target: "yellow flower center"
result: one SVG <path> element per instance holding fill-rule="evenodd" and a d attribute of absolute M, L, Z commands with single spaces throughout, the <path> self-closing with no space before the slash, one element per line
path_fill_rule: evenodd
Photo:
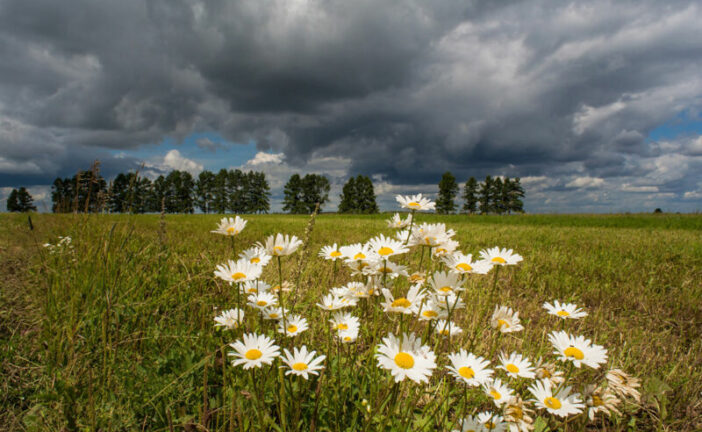
<path fill-rule="evenodd" d="M 593 395 L 592 398 L 592 405 L 595 406 L 595 407 L 604 405 L 602 398 L 597 395 Z"/>
<path fill-rule="evenodd" d="M 497 320 L 498 324 L 498 328 L 503 328 L 501 327 L 508 328 L 510 327 L 510 325 L 506 320 L 502 319 L 499 319 Z"/>
<path fill-rule="evenodd" d="M 331 257 L 336 258 L 340 256 L 343 256 L 341 255 L 343 254 L 338 251 L 332 251 L 330 254 Z"/>
<path fill-rule="evenodd" d="M 446 293 L 447 292 L 451 292 L 453 291 L 452 287 L 448 286 L 443 286 L 445 287 L 441 287 L 439 290 Z"/>
<path fill-rule="evenodd" d="M 560 409 L 562 405 L 560 401 L 557 399 L 553 397 L 548 397 L 544 399 L 544 405 L 548 407 L 549 408 L 556 410 Z"/>
<path fill-rule="evenodd" d="M 500 257 L 495 257 L 490 261 L 497 263 L 503 264 L 507 262 L 506 261 L 504 258 Z"/>
<path fill-rule="evenodd" d="M 459 374 L 463 377 L 467 379 L 471 379 L 474 378 L 475 374 L 474 370 L 469 367 L 465 366 L 458 369 Z"/>
<path fill-rule="evenodd" d="M 495 400 L 500 400 L 502 397 L 500 393 L 495 389 L 491 389 L 490 394 Z"/>
<path fill-rule="evenodd" d="M 306 363 L 299 362 L 292 365 L 292 369 L 293 369 L 296 371 L 303 371 L 307 369 L 308 367 Z"/>
<path fill-rule="evenodd" d="M 413 201 L 414 202 L 409 202 L 407 205 L 408 207 L 416 209 L 420 208 L 422 206 L 418 203 Z"/>
<path fill-rule="evenodd" d="M 436 254 L 442 254 L 447 252 L 448 251 L 444 248 L 437 248 L 435 251 Z"/>
<path fill-rule="evenodd" d="M 378 254 L 382 256 L 386 256 L 390 255 L 394 253 L 394 251 L 392 248 L 384 246 L 385 247 L 381 247 L 378 251 Z"/>
<path fill-rule="evenodd" d="M 228 234 L 236 234 L 239 232 L 233 227 L 228 227 L 230 228 L 226 228 L 228 229 L 226 230 Z"/>
<path fill-rule="evenodd" d="M 429 318 L 433 318 L 438 316 L 438 313 L 432 310 L 426 310 L 422 312 L 422 315 Z"/>
<path fill-rule="evenodd" d="M 391 307 L 398 307 L 407 308 L 411 306 L 411 302 L 405 298 L 398 298 L 391 303 Z"/>
<path fill-rule="evenodd" d="M 256 294 L 258 292 L 256 288 L 254 287 L 252 287 L 248 289 L 245 291 L 249 294 Z"/>
<path fill-rule="evenodd" d="M 515 374 L 519 372 L 519 368 L 515 365 L 510 363 L 505 366 L 506 370 L 511 373 L 515 373 Z"/>
<path fill-rule="evenodd" d="M 366 257 L 362 252 L 358 252 L 358 253 L 354 255 L 354 260 L 361 260 L 366 259 Z"/>
<path fill-rule="evenodd" d="M 348 329 L 348 325 L 345 323 L 340 323 L 336 325 L 337 330 L 346 330 Z"/>
<path fill-rule="evenodd" d="M 431 237 L 427 236 L 426 238 L 425 236 L 425 242 L 428 246 L 429 245 L 434 241 L 437 239 L 435 237 Z"/>
<path fill-rule="evenodd" d="M 508 407 L 508 412 L 510 416 L 516 419 L 520 420 L 524 417 L 523 412 L 523 410 L 518 406 L 512 406 Z"/>
<path fill-rule="evenodd" d="M 540 369 L 540 373 L 543 378 L 551 378 L 552 376 L 551 372 L 548 369 L 544 368 L 542 369 Z"/>
<path fill-rule="evenodd" d="M 246 277 L 246 275 L 244 273 L 240 272 L 236 272 L 230 277 L 236 281 L 247 278 Z"/>
<path fill-rule="evenodd" d="M 257 349 L 249 349 L 245 354 L 246 359 L 251 360 L 255 360 L 259 359 L 262 355 L 261 351 Z"/>
<path fill-rule="evenodd" d="M 394 360 L 397 366 L 403 369 L 409 369 L 413 367 L 415 362 L 413 357 L 409 354 L 404 352 L 400 352 L 395 356 Z"/>
<path fill-rule="evenodd" d="M 410 281 L 415 282 L 423 280 L 423 276 L 420 274 L 415 273 L 410 276 Z"/>
<path fill-rule="evenodd" d="M 263 307 L 267 305 L 267 302 L 264 300 L 260 300 L 256 302 L 257 305 L 261 307 Z"/>
<path fill-rule="evenodd" d="M 443 329 L 441 332 L 442 335 L 447 336 L 450 334 L 449 330 L 447 329 Z"/>
<path fill-rule="evenodd" d="M 282 252 L 284 248 L 282 247 L 284 246 L 274 246 L 273 251 L 274 249 L 274 254 L 276 254 Z"/>
<path fill-rule="evenodd" d="M 259 257 L 254 257 L 250 259 L 250 263 L 252 263 L 256 264 L 260 262 L 261 261 Z"/>
<path fill-rule="evenodd" d="M 289 326 L 288 324 L 287 331 L 290 333 L 296 333 L 298 329 L 298 327 L 292 324 L 290 324 Z"/>
<path fill-rule="evenodd" d="M 274 319 L 278 318 L 278 314 L 276 313 L 271 313 L 270 312 L 269 317 Z"/>
<path fill-rule="evenodd" d="M 570 313 L 564 310 L 561 310 L 557 312 L 557 315 L 561 317 L 566 317 L 570 316 Z"/>
<path fill-rule="evenodd" d="M 487 421 L 484 423 L 484 427 L 489 430 L 495 429 L 497 425 L 493 422 L 491 421 Z"/>
<path fill-rule="evenodd" d="M 575 347 L 571 346 L 571 347 L 564 349 L 564 353 L 567 357 L 571 357 L 576 359 L 577 360 L 582 360 L 584 357 L 584 353 L 579 349 Z"/>
<path fill-rule="evenodd" d="M 473 268 L 469 265 L 465 263 L 460 263 L 455 266 L 455 268 L 458 270 L 465 271 L 465 272 L 473 270 L 471 269 Z"/>
<path fill-rule="evenodd" d="M 350 336 L 346 336 L 345 338 L 344 336 L 344 341 L 348 341 L 347 342 L 352 340 Z"/>

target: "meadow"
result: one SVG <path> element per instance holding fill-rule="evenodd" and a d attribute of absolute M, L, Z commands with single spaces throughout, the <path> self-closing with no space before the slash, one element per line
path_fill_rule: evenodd
<path fill-rule="evenodd" d="M 384 216 L 318 214 L 312 225 L 308 216 L 274 215 L 246 215 L 249 224 L 234 240 L 211 233 L 222 215 L 75 215 L 31 214 L 31 231 L 26 215 L 2 214 L 0 224 L 0 425 L 10 431 L 136 430 L 165 431 L 303 430 L 307 431 L 452 430 L 459 416 L 490 410 L 494 404 L 479 391 L 461 389 L 446 371 L 446 354 L 464 348 L 490 359 L 494 366 L 498 351 L 519 351 L 533 360 L 552 354 L 548 333 L 563 328 L 608 348 L 606 369 L 618 368 L 641 380 L 641 399 L 620 404 L 618 416 L 598 416 L 595 422 L 562 422 L 535 411 L 534 430 L 641 430 L 690 431 L 702 429 L 702 215 L 541 215 L 479 216 L 416 214 L 419 222 L 442 222 L 455 231 L 460 250 L 477 256 L 480 250 L 495 246 L 511 248 L 524 260 L 499 272 L 493 292 L 493 274 L 469 276 L 463 294 L 467 307 L 455 310 L 454 320 L 464 331 L 451 339 L 428 334 L 438 365 L 427 385 L 406 380 L 396 385 L 388 371 L 379 368 L 373 354 L 384 335 L 401 327 L 426 336 L 426 323 L 383 312 L 379 305 L 383 297 L 367 299 L 350 312 L 361 318 L 361 333 L 353 345 L 330 341 L 329 313 L 316 306 L 330 289 L 354 280 L 347 268 L 317 257 L 321 246 L 364 242 L 380 233 L 393 236 Z M 293 285 L 285 300 L 311 324 L 295 341 L 280 341 L 287 349 L 303 344 L 327 357 L 321 375 L 306 380 L 296 376 L 284 376 L 274 366 L 251 371 L 230 365 L 231 342 L 241 339 L 242 330 L 214 328 L 214 317 L 237 304 L 236 289 L 214 276 L 215 267 L 251 245 L 279 232 L 298 236 L 306 243 L 295 253 L 282 259 L 282 277 Z M 501 335 L 484 324 L 497 303 L 518 310 L 524 332 Z M 541 304 L 557 300 L 576 304 L 589 314 L 584 319 L 562 322 L 546 313 Z M 421 260 L 425 269 L 439 268 L 438 259 L 430 260 L 417 247 L 394 261 L 416 268 Z M 278 338 L 273 325 L 246 307 L 245 327 Z M 42 244 L 56 243 L 59 235 L 72 237 L 71 250 L 51 254 Z M 262 279 L 275 286 L 279 277 L 275 259 L 264 269 Z M 583 379 L 603 378 L 599 372 L 577 369 Z M 515 388 L 525 390 L 526 384 L 519 380 Z"/>

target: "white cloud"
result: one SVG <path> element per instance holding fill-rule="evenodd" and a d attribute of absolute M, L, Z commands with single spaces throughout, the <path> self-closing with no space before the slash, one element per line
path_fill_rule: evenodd
<path fill-rule="evenodd" d="M 203 165 L 181 155 L 179 151 L 175 149 L 168 152 L 164 157 L 162 164 L 166 169 L 186 171 L 194 175 L 197 174 L 203 170 Z"/>
<path fill-rule="evenodd" d="M 638 193 L 639 192 L 650 193 L 654 192 L 655 193 L 659 191 L 659 188 L 656 186 L 638 186 L 632 185 L 628 183 L 624 183 L 621 187 L 621 191 L 628 192 L 634 192 Z"/>
<path fill-rule="evenodd" d="M 595 107 L 584 105 L 581 110 L 575 113 L 573 120 L 573 129 L 576 134 L 581 135 L 587 130 L 592 128 L 625 108 L 626 104 L 620 101 L 618 101 L 611 104 L 599 107 Z"/>
<path fill-rule="evenodd" d="M 258 152 L 252 160 L 247 161 L 245 165 L 254 166 L 264 164 L 278 164 L 282 163 L 285 157 L 284 153 L 272 153 Z"/>
<path fill-rule="evenodd" d="M 586 177 L 578 177 L 566 184 L 566 187 L 571 188 L 586 188 L 584 189 L 597 188 L 602 187 L 605 183 L 604 179 L 601 178 L 585 176 Z"/>
<path fill-rule="evenodd" d="M 697 190 L 699 191 L 688 191 L 684 193 L 683 198 L 687 200 L 702 199 L 702 190 Z"/>

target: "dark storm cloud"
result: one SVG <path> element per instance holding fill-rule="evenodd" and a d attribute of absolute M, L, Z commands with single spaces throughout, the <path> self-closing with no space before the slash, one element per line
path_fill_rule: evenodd
<path fill-rule="evenodd" d="M 636 190 L 666 189 L 678 194 L 702 190 L 691 171 L 679 178 L 670 165 L 690 170 L 700 165 L 697 141 L 666 146 L 646 141 L 648 133 L 682 111 L 695 112 L 702 104 L 702 37 L 700 8 L 695 1 L 594 1 L 567 4 L 556 0 L 499 2 L 491 1 L 316 1 L 84 0 L 1 0 L 0 13 L 0 185 L 49 179 L 100 157 L 107 172 L 138 165 L 134 159 L 113 157 L 106 149 L 128 150 L 201 131 L 215 131 L 231 142 L 257 142 L 259 149 L 285 153 L 287 164 L 302 166 L 308 161 L 340 156 L 350 160 L 349 173 L 377 175 L 394 184 L 432 184 L 448 169 L 460 179 L 489 174 L 553 179 L 550 187 L 596 187 L 620 176 L 619 184 L 645 183 Z M 203 141 L 201 149 L 217 150 Z"/>

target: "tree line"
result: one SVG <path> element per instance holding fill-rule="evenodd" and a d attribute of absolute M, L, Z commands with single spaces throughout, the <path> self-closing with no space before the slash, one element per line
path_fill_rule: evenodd
<path fill-rule="evenodd" d="M 283 210 L 293 214 L 310 214 L 319 202 L 321 212 L 324 204 L 329 201 L 330 182 L 325 176 L 316 174 L 308 174 L 302 177 L 298 174 L 293 174 L 289 179 L 284 188 Z M 341 199 L 337 213 L 359 213 L 363 214 L 378 213 L 378 208 L 371 178 L 361 175 L 350 177 L 342 189 Z"/>
<path fill-rule="evenodd" d="M 18 189 L 12 189 L 7 199 L 7 212 L 23 212 L 36 211 L 37 209 L 33 203 L 33 199 L 25 187 L 21 187 Z"/>
<path fill-rule="evenodd" d="M 507 177 L 493 177 L 488 175 L 483 182 L 478 182 L 474 177 L 470 177 L 464 185 L 462 197 L 464 201 L 462 211 L 469 214 L 499 214 L 524 213 L 523 200 L 525 193 L 518 177 L 511 179 Z M 455 199 L 459 191 L 459 185 L 451 172 L 445 172 L 439 184 L 439 192 L 436 202 L 436 213 L 445 214 L 453 213 L 458 209 Z"/>

